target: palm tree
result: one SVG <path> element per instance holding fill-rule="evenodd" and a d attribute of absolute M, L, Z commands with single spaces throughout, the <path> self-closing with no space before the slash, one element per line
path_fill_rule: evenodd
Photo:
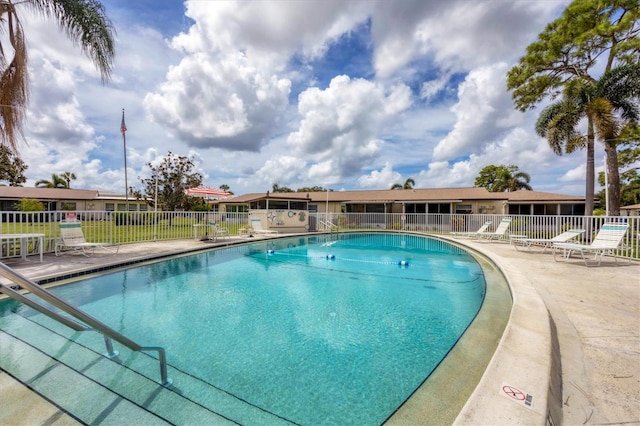
<path fill-rule="evenodd" d="M 66 184 L 66 188 L 71 188 L 70 185 L 70 181 L 76 179 L 76 175 L 72 172 L 65 172 L 61 174 L 60 177 L 65 180 Z"/>
<path fill-rule="evenodd" d="M 67 183 L 64 178 L 54 173 L 52 175 L 51 182 L 44 179 L 40 180 L 35 183 L 35 187 L 48 188 L 68 188 Z"/>
<path fill-rule="evenodd" d="M 529 185 L 530 179 L 530 175 L 519 170 L 518 166 L 509 166 L 500 168 L 492 189 L 493 192 L 513 192 L 519 190 L 532 190 L 531 186 Z"/>
<path fill-rule="evenodd" d="M 562 98 L 544 109 L 537 120 L 535 128 L 537 133 L 540 137 L 546 138 L 552 150 L 558 155 L 562 155 L 563 151 L 569 154 L 580 148 L 587 148 L 586 183 L 585 215 L 589 215 L 593 213 L 595 169 L 594 150 L 595 135 L 593 129 L 593 116 L 587 113 L 586 105 L 591 101 L 593 83 L 583 79 L 575 79 L 566 84 Z M 585 116 L 587 120 L 587 134 L 583 135 L 577 129 L 578 125 Z"/>
<path fill-rule="evenodd" d="M 607 169 L 610 189 L 609 194 L 610 213 L 615 216 L 619 215 L 620 199 L 620 181 L 617 154 L 617 147 L 620 133 L 624 127 L 636 124 L 640 116 L 637 104 L 633 99 L 640 97 L 640 65 L 623 65 L 606 72 L 599 81 L 574 80 L 567 83 L 561 99 L 545 108 L 541 113 L 536 124 L 536 131 L 539 136 L 546 138 L 553 151 L 560 156 L 563 151 L 570 153 L 577 149 L 587 147 L 587 193 L 585 209 L 587 215 L 592 214 L 595 175 L 594 168 L 594 145 L 596 137 L 603 142 L 607 156 Z M 580 133 L 577 128 L 583 118 L 587 118 L 587 135 Z"/>
<path fill-rule="evenodd" d="M 109 81 L 114 55 L 113 26 L 106 16 L 103 5 L 96 0 L 0 0 L 0 29 L 5 35 L 11 47 L 0 45 L 0 143 L 5 144 L 15 151 L 18 139 L 23 137 L 22 124 L 26 116 L 26 106 L 28 102 L 28 76 L 27 43 L 18 12 L 20 8 L 29 9 L 57 22 L 60 28 L 74 42 L 80 45 L 82 52 L 90 57 L 100 72 L 103 82 Z M 13 52 L 13 57 L 8 56 Z"/>
<path fill-rule="evenodd" d="M 402 185 L 398 183 L 393 184 L 390 189 L 394 190 L 397 189 L 412 189 L 415 184 L 415 182 L 413 178 L 409 177 L 405 182 L 404 185 Z"/>

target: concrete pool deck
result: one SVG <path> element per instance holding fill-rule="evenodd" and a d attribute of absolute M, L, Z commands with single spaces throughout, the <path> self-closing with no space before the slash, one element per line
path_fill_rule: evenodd
<path fill-rule="evenodd" d="M 551 254 L 522 252 L 503 242 L 477 242 L 458 239 L 453 240 L 480 252 L 497 264 L 509 280 L 513 290 L 514 306 L 505 335 L 483 378 L 456 421 L 461 424 L 545 424 L 549 415 L 555 424 L 620 424 L 640 422 L 640 263 L 634 262 L 628 265 L 617 265 L 607 257 L 600 267 L 586 268 L 579 258 L 566 263 L 554 261 Z M 58 257 L 52 254 L 45 255 L 43 264 L 34 256 L 25 261 L 10 258 L 3 262 L 31 279 L 40 280 L 155 257 L 164 256 L 251 240 L 230 238 L 208 243 L 192 240 L 165 241 L 123 245 L 117 255 L 97 252 L 92 258 L 70 254 Z M 0 394 L 4 407 L 16 407 L 0 412 L 0 424 L 73 424 L 74 420 L 46 402 L 7 375 L 0 372 Z M 505 384 L 534 395 L 534 406 L 530 409 L 502 392 Z M 560 383 L 553 384 L 553 372 L 549 372 L 554 343 L 553 336 L 557 336 L 562 372 Z M 542 392 L 555 386 L 562 386 L 562 401 L 555 401 L 561 413 L 553 413 L 553 405 Z"/>

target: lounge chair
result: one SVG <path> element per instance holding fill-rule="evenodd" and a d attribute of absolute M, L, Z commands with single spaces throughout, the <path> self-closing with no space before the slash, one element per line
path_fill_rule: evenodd
<path fill-rule="evenodd" d="M 262 226 L 261 220 L 258 218 L 252 218 L 250 221 L 250 225 L 252 229 L 253 234 L 260 235 L 275 235 L 279 233 L 278 231 L 264 229 Z"/>
<path fill-rule="evenodd" d="M 487 228 L 492 225 L 492 221 L 486 221 L 477 231 L 467 232 L 451 232 L 450 234 L 454 236 L 458 236 L 467 237 L 471 238 L 476 236 L 480 233 L 486 232 Z"/>
<path fill-rule="evenodd" d="M 620 223 L 604 223 L 590 244 L 562 243 L 553 243 L 554 255 L 554 260 L 558 261 L 557 256 L 558 249 L 562 249 L 562 260 L 567 261 L 571 256 L 575 252 L 579 253 L 586 266 L 599 266 L 604 256 L 608 254 L 613 254 L 617 265 L 618 260 L 614 252 L 621 244 L 622 240 L 628 229 L 629 225 Z M 588 253 L 594 253 L 594 259 L 589 259 L 584 255 Z M 590 260 L 593 260 L 590 265 Z"/>
<path fill-rule="evenodd" d="M 476 233 L 477 239 L 485 239 L 490 240 L 503 238 L 510 225 L 512 218 L 508 217 L 504 217 L 493 232 L 480 232 Z"/>
<path fill-rule="evenodd" d="M 570 229 L 568 230 L 548 239 L 542 238 L 531 238 L 524 236 L 511 236 L 510 240 L 511 242 L 517 250 L 526 249 L 527 251 L 531 251 L 532 247 L 541 247 L 543 254 L 549 248 L 553 247 L 554 243 L 567 242 L 572 239 L 575 238 L 584 233 L 584 230 L 576 229 Z"/>
<path fill-rule="evenodd" d="M 101 243 L 87 242 L 84 236 L 81 226 L 81 222 L 64 222 L 60 223 L 60 235 L 55 244 L 55 255 L 60 256 L 64 251 L 69 250 L 73 252 L 77 252 L 87 257 L 93 254 L 96 248 L 100 248 L 112 253 L 117 254 L 119 249 L 119 245 L 108 243 Z"/>

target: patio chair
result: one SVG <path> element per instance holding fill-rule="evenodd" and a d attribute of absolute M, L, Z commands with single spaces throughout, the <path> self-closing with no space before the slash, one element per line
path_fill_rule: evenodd
<path fill-rule="evenodd" d="M 504 237 L 506 232 L 507 231 L 512 220 L 513 219 L 509 217 L 504 217 L 493 232 L 480 232 L 476 233 L 477 239 L 485 239 L 487 240 L 500 239 Z"/>
<path fill-rule="evenodd" d="M 567 261 L 573 253 L 579 253 L 586 266 L 599 266 L 604 256 L 608 254 L 613 254 L 617 265 L 618 260 L 613 251 L 620 247 L 623 238 L 629 228 L 629 224 L 617 223 L 604 223 L 590 244 L 562 243 L 553 243 L 554 255 L 554 260 L 558 261 L 557 256 L 558 249 L 562 249 L 562 260 Z M 594 253 L 594 259 L 589 259 L 584 255 L 588 253 Z M 590 265 L 590 260 L 593 260 Z"/>
<path fill-rule="evenodd" d="M 64 222 L 60 223 L 60 234 L 55 243 L 55 255 L 59 256 L 66 251 L 76 252 L 88 257 L 93 254 L 96 248 L 103 249 L 114 254 L 118 254 L 119 244 L 86 242 L 81 226 L 81 222 L 77 222 Z"/>
<path fill-rule="evenodd" d="M 263 228 L 262 225 L 261 220 L 258 218 L 254 218 L 250 219 L 250 225 L 252 229 L 253 234 L 260 235 L 277 235 L 279 232 L 275 230 L 268 230 Z"/>
<path fill-rule="evenodd" d="M 480 233 L 486 232 L 487 229 L 492 225 L 492 221 L 486 221 L 477 231 L 465 232 L 451 232 L 450 234 L 454 236 L 468 237 L 471 238 L 478 235 Z"/>
<path fill-rule="evenodd" d="M 229 233 L 228 229 L 219 227 L 217 225 L 215 222 L 210 222 L 209 225 L 211 232 L 209 239 L 216 241 L 218 237 L 220 237 L 224 236 L 228 238 L 229 238 Z"/>
<path fill-rule="evenodd" d="M 548 239 L 542 238 L 531 238 L 519 235 L 512 235 L 510 239 L 511 242 L 517 250 L 524 250 L 531 251 L 532 247 L 542 247 L 542 254 L 549 248 L 553 247 L 554 243 L 567 242 L 570 240 L 575 238 L 584 233 L 584 230 L 576 229 L 570 229 L 568 230 Z"/>

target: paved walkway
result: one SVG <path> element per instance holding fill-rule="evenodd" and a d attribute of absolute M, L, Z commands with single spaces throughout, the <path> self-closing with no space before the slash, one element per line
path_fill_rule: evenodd
<path fill-rule="evenodd" d="M 617 265 L 609 258 L 599 267 L 586 268 L 581 261 L 555 262 L 550 254 L 519 252 L 507 243 L 481 242 L 464 242 L 470 246 L 488 254 L 504 269 L 521 273 L 519 280 L 527 280 L 542 299 L 555 323 L 559 340 L 562 365 L 563 408 L 564 424 L 640 424 L 640 263 L 634 262 L 629 265 Z M 121 262 L 200 249 L 214 244 L 191 240 L 180 240 L 126 245 L 122 246 L 118 255 L 99 253 L 89 258 L 77 255 L 66 255 L 59 257 L 47 253 L 43 263 L 38 262 L 37 257 L 31 257 L 25 262 L 18 259 L 6 260 L 6 264 L 32 279 L 37 280 Z M 519 348 L 535 355 L 538 347 Z M 510 424 L 525 423 L 516 414 Z M 226 239 L 215 244 L 228 244 L 238 240 Z"/>
<path fill-rule="evenodd" d="M 587 268 L 580 259 L 556 263 L 550 253 L 516 251 L 514 247 L 506 243 L 482 242 L 469 245 L 491 253 L 499 260 L 501 267 L 512 268 L 522 273 L 541 297 L 556 325 L 560 349 L 562 366 L 563 424 L 640 424 L 640 263 L 634 261 L 629 265 L 616 265 L 612 258 L 605 258 L 601 266 Z"/>

